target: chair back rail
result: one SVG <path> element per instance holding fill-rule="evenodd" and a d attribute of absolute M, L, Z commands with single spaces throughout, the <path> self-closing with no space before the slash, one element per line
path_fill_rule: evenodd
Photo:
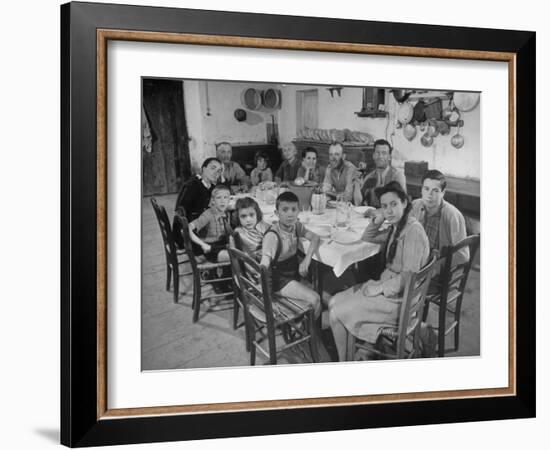
<path fill-rule="evenodd" d="M 255 355 L 257 350 L 269 359 L 269 364 L 277 364 L 278 356 L 292 347 L 296 347 L 303 343 L 309 343 L 312 360 L 315 362 L 319 360 L 312 331 L 314 325 L 312 308 L 306 308 L 302 310 L 296 310 L 290 299 L 282 298 L 274 299 L 271 286 L 271 269 L 260 265 L 258 261 L 247 253 L 237 248 L 236 240 L 233 236 L 230 240 L 229 251 L 233 269 L 236 273 L 241 292 L 247 326 L 247 337 L 249 344 L 251 364 L 255 365 Z M 285 344 L 279 347 L 276 338 L 279 332 L 284 340 Z M 267 340 L 267 349 L 264 347 Z"/>
<path fill-rule="evenodd" d="M 237 271 L 244 305 L 249 311 L 251 307 L 256 307 L 265 315 L 268 334 L 273 335 L 273 342 L 275 337 L 275 327 L 273 315 L 273 310 L 270 277 L 270 269 L 262 266 L 248 254 L 230 245 L 229 250 L 230 255 L 236 262 L 234 267 Z"/>
<path fill-rule="evenodd" d="M 167 258 L 171 264 L 177 264 L 177 249 L 173 237 L 172 230 L 166 209 L 161 205 L 158 204 L 157 199 L 152 196 L 150 200 L 152 205 L 160 228 L 163 241 L 163 245 L 165 253 Z"/>
<path fill-rule="evenodd" d="M 443 261 L 442 268 L 440 275 L 440 292 L 434 295 L 429 297 L 429 302 L 434 304 L 439 308 L 438 321 L 438 354 L 440 357 L 445 355 L 445 336 L 449 333 L 454 330 L 454 351 L 457 351 L 459 346 L 459 325 L 462 302 L 466 286 L 473 263 L 479 249 L 480 241 L 480 235 L 476 234 L 465 238 L 453 246 L 448 246 L 442 249 L 442 257 Z M 456 254 L 464 248 L 468 248 L 469 252 L 469 256 L 466 261 L 453 265 Z M 447 312 L 453 314 L 453 321 L 448 327 L 446 317 Z M 429 304 L 427 304 L 423 317 L 427 317 L 427 309 Z M 454 309 L 448 305 L 454 304 Z"/>
<path fill-rule="evenodd" d="M 181 207 L 176 212 L 174 219 L 174 229 L 176 229 L 180 232 L 184 247 L 185 250 L 188 255 L 190 263 L 192 267 L 193 272 L 196 272 L 198 270 L 197 265 L 198 263 L 194 251 L 189 231 L 189 223 L 186 217 L 185 212 Z"/>
<path fill-rule="evenodd" d="M 418 348 L 419 340 L 419 328 L 421 324 L 421 311 L 423 310 L 425 298 L 427 293 L 437 258 L 438 254 L 434 252 L 425 266 L 417 272 L 404 272 L 405 286 L 398 325 L 398 335 L 396 345 L 396 358 L 404 358 L 406 353 L 406 342 L 409 336 L 413 335 L 413 350 L 408 357 L 414 357 L 414 351 Z"/>
<path fill-rule="evenodd" d="M 231 251 L 230 254 L 230 260 L 232 272 L 233 281 L 237 290 L 238 290 L 238 294 L 242 301 L 241 285 L 240 281 L 239 276 L 240 269 L 238 260 L 234 257 L 231 256 Z M 238 233 L 234 233 L 229 236 L 229 249 L 233 248 L 241 250 L 240 243 L 237 239 L 238 239 Z"/>
<path fill-rule="evenodd" d="M 442 251 L 442 256 L 445 260 L 442 273 L 442 295 L 448 293 L 450 286 L 451 288 L 458 280 L 460 283 L 458 287 L 459 291 L 463 292 L 469 275 L 470 270 L 480 245 L 480 234 L 467 237 L 453 246 L 447 246 Z M 469 257 L 467 261 L 453 266 L 453 256 L 465 247 L 469 247 Z"/>

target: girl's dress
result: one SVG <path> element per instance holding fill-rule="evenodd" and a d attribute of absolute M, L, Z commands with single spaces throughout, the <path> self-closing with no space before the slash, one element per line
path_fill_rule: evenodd
<path fill-rule="evenodd" d="M 430 249 L 427 236 L 422 226 L 416 219 L 409 215 L 408 219 L 397 240 L 396 252 L 392 262 L 387 264 L 380 278 L 383 290 L 382 294 L 375 296 L 367 296 L 363 294 L 363 287 L 374 281 L 357 285 L 335 295 L 331 301 L 331 307 L 334 313 L 350 333 L 361 339 L 373 344 L 376 343 L 381 328 L 388 326 L 396 327 L 398 321 L 404 287 L 404 280 L 401 274 L 406 271 L 415 272 L 421 269 L 428 261 Z M 380 235 L 379 227 L 371 222 L 363 236 L 363 241 L 376 241 Z M 389 230 L 392 234 L 386 250 L 388 250 L 395 238 L 393 227 Z"/>
<path fill-rule="evenodd" d="M 244 251 L 259 261 L 261 259 L 262 247 L 262 241 L 265 234 L 269 227 L 267 223 L 263 221 L 259 221 L 253 229 L 249 230 L 241 226 L 236 227 L 235 230 L 239 236 L 242 249 Z"/>

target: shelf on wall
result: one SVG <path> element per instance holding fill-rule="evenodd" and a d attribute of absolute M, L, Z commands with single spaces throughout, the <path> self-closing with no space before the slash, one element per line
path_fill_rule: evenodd
<path fill-rule="evenodd" d="M 450 100 L 452 96 L 453 92 L 448 92 L 442 93 L 438 91 L 437 92 L 431 91 L 426 92 L 413 92 L 408 98 L 409 101 L 415 101 L 423 99 L 436 99 L 438 98 L 442 100 Z"/>
<path fill-rule="evenodd" d="M 379 118 L 383 118 L 387 117 L 388 113 L 388 112 L 380 110 L 361 110 L 363 111 L 355 112 L 355 114 L 359 117 Z"/>

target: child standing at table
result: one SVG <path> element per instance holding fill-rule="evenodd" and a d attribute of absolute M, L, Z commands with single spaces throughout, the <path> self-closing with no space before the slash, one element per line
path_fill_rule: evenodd
<path fill-rule="evenodd" d="M 273 175 L 271 170 L 268 166 L 269 161 L 267 155 L 262 152 L 258 152 L 255 156 L 255 160 L 256 166 L 251 172 L 251 181 L 253 186 L 256 186 L 261 183 L 271 181 L 273 180 Z"/>
<path fill-rule="evenodd" d="M 235 211 L 239 225 L 235 228 L 235 232 L 239 235 L 242 250 L 246 252 L 259 261 L 262 255 L 262 243 L 264 235 L 269 228 L 268 224 L 262 220 L 262 212 L 257 202 L 251 197 L 238 198 L 235 205 Z"/>
<path fill-rule="evenodd" d="M 196 219 L 189 224 L 189 233 L 194 246 L 195 255 L 199 255 L 204 254 L 207 260 L 211 262 L 216 262 L 229 261 L 229 256 L 227 251 L 228 237 L 232 232 L 228 213 L 227 209 L 229 204 L 230 194 L 230 188 L 221 184 L 214 187 L 211 196 L 211 206 Z"/>
<path fill-rule="evenodd" d="M 318 249 L 320 241 L 319 236 L 308 230 L 298 221 L 299 199 L 294 193 L 287 191 L 279 195 L 276 200 L 276 214 L 279 220 L 268 229 L 263 239 L 261 265 L 267 267 L 271 266 L 272 276 L 272 291 L 277 295 L 305 303 L 313 308 L 315 317 L 319 317 L 321 310 L 320 297 L 314 290 L 300 282 L 300 276 L 306 277 L 314 252 Z M 304 258 L 300 263 L 297 253 L 301 238 L 307 239 L 311 242 Z"/>

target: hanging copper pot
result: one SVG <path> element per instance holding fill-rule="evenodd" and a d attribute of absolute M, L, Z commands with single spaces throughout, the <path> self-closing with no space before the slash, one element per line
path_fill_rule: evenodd
<path fill-rule="evenodd" d="M 443 136 L 449 135 L 450 133 L 450 126 L 444 121 L 437 121 L 437 126 L 439 133 Z"/>
<path fill-rule="evenodd" d="M 459 110 L 463 112 L 467 112 L 472 110 L 478 105 L 480 98 L 480 94 L 472 92 L 455 92 L 453 95 L 453 101 L 455 105 Z"/>
<path fill-rule="evenodd" d="M 428 124 L 426 133 L 431 137 L 436 137 L 439 135 L 439 131 L 437 126 L 437 122 L 434 120 L 432 119 L 428 121 Z"/>
<path fill-rule="evenodd" d="M 413 118 L 414 109 L 412 105 L 410 103 L 406 102 L 402 104 L 398 108 L 397 112 L 397 116 L 398 122 L 404 125 L 405 124 L 409 123 Z"/>
<path fill-rule="evenodd" d="M 457 133 L 457 134 L 452 137 L 451 139 L 451 143 L 455 148 L 460 149 L 464 144 L 464 140 L 463 136 Z"/>
<path fill-rule="evenodd" d="M 459 129 L 455 135 L 451 138 L 451 143 L 453 146 L 454 147 L 458 149 L 462 148 L 464 144 L 464 139 L 462 135 L 460 133 L 460 127 Z"/>
<path fill-rule="evenodd" d="M 406 101 L 409 97 L 411 94 L 410 90 L 408 93 L 405 89 L 392 89 L 392 93 L 395 99 L 398 103 L 402 103 Z"/>
<path fill-rule="evenodd" d="M 442 114 L 441 115 L 443 120 L 447 121 L 450 117 L 453 112 L 454 108 L 455 110 L 454 104 L 452 98 L 451 99 L 449 102 L 449 105 L 442 110 Z"/>
<path fill-rule="evenodd" d="M 236 109 L 234 112 L 234 116 L 237 121 L 241 122 L 246 120 L 247 114 L 245 110 L 241 109 Z"/>
<path fill-rule="evenodd" d="M 412 125 L 410 123 L 406 125 L 405 125 L 403 129 L 403 134 L 408 141 L 412 141 L 416 136 L 417 132 L 416 127 Z"/>
<path fill-rule="evenodd" d="M 419 123 L 417 122 L 422 122 L 426 121 L 425 107 L 425 103 L 421 100 L 419 100 L 414 107 L 413 114 L 413 121 Z"/>
<path fill-rule="evenodd" d="M 430 147 L 433 143 L 433 137 L 431 136 L 427 133 L 426 133 L 422 136 L 421 141 L 422 145 L 425 147 Z"/>

